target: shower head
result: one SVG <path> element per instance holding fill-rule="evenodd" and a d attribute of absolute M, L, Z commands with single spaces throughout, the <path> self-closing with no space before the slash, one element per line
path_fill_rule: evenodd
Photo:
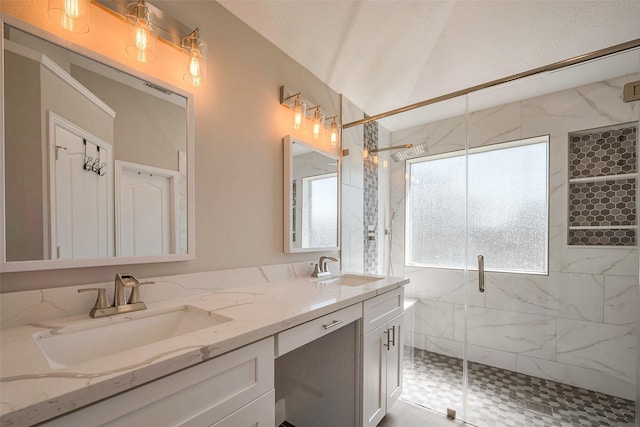
<path fill-rule="evenodd" d="M 399 162 L 423 155 L 425 155 L 428 151 L 427 143 L 425 142 L 420 144 L 409 147 L 397 152 L 392 154 L 391 157 L 395 162 Z"/>

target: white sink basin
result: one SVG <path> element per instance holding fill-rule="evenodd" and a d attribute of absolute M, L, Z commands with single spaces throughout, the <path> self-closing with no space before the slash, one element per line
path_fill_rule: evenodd
<path fill-rule="evenodd" d="M 325 284 L 337 284 L 335 285 L 354 287 L 365 285 L 374 281 L 380 280 L 380 277 L 362 275 L 350 274 L 345 274 L 323 280 L 318 283 Z"/>
<path fill-rule="evenodd" d="M 36 333 L 33 337 L 52 368 L 59 369 L 89 361 L 174 337 L 227 322 L 233 320 L 189 305 L 152 312 L 139 312 L 132 315 L 121 315 L 109 318 L 98 319 L 75 326 L 71 326 L 58 330 Z"/>

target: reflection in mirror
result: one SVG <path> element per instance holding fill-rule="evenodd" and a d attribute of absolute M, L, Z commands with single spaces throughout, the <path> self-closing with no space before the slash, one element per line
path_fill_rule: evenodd
<path fill-rule="evenodd" d="M 155 256 L 187 253 L 187 99 L 162 87 L 127 74 L 5 24 L 4 28 L 5 184 L 5 261 L 92 259 L 119 256 Z"/>
<path fill-rule="evenodd" d="M 285 148 L 285 252 L 308 252 L 338 248 L 338 159 L 334 156 L 320 151 L 316 148 L 304 142 L 288 136 L 284 140 Z"/>

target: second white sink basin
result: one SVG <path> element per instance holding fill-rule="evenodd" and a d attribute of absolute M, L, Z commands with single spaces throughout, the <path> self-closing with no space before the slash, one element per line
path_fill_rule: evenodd
<path fill-rule="evenodd" d="M 152 312 L 142 312 L 136 313 L 135 317 L 122 315 L 110 318 L 99 319 L 76 326 L 71 326 L 58 330 L 36 333 L 33 337 L 52 368 L 60 369 L 121 352 L 227 322 L 233 320 L 227 317 L 219 315 L 188 305 Z"/>
<path fill-rule="evenodd" d="M 337 284 L 335 285 L 354 287 L 361 286 L 381 279 L 381 277 L 370 276 L 353 274 L 345 274 L 338 276 L 325 279 L 327 280 L 322 280 L 318 283 L 325 284 Z"/>

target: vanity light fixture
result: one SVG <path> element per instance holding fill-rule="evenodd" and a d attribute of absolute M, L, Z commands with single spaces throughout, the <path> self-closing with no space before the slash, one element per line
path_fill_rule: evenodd
<path fill-rule="evenodd" d="M 201 87 L 206 81 L 206 52 L 207 44 L 199 37 L 199 28 L 196 27 L 189 35 L 182 40 L 182 46 L 189 54 L 186 70 L 183 77 L 186 82 L 190 83 L 195 87 Z"/>
<path fill-rule="evenodd" d="M 294 98 L 293 111 L 294 111 L 293 122 L 293 130 L 299 130 L 304 128 L 304 120 L 306 117 L 306 103 L 300 99 L 300 92 L 292 95 L 286 98 L 285 101 Z"/>
<path fill-rule="evenodd" d="M 58 24 L 65 30 L 78 33 L 87 33 L 89 30 L 88 20 L 89 0 L 48 0 L 48 14 L 51 19 Z"/>
<path fill-rule="evenodd" d="M 138 0 L 137 3 L 130 3 L 127 7 L 126 17 L 129 19 L 129 29 L 130 33 L 126 48 L 127 54 L 142 63 L 151 63 L 155 62 L 157 58 L 155 53 L 157 38 L 157 31 L 155 28 L 155 17 L 151 9 L 146 5 L 144 0 Z"/>

